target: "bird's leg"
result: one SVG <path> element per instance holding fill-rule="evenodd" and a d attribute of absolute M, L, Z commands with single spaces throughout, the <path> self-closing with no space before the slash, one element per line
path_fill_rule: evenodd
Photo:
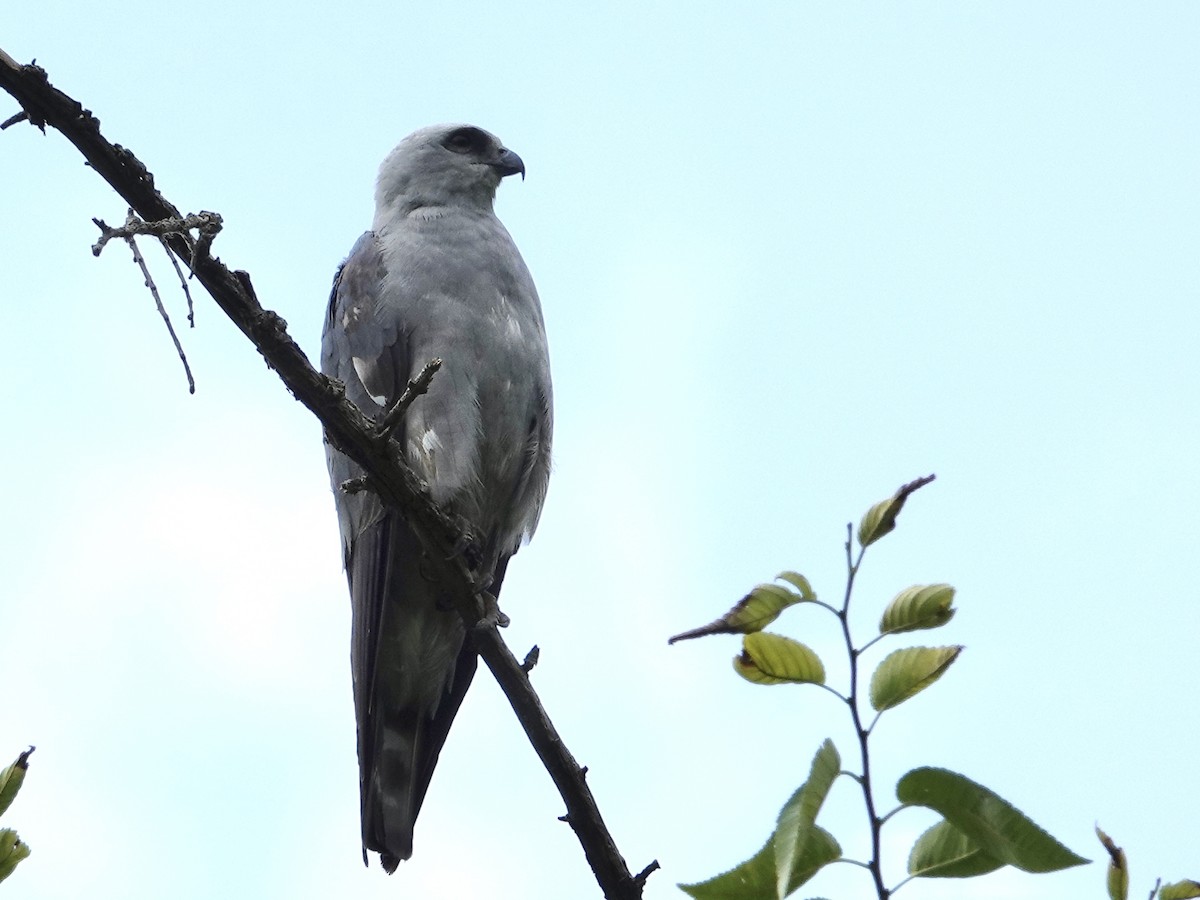
<path fill-rule="evenodd" d="M 460 534 L 450 558 L 461 556 L 472 571 L 472 590 L 483 598 L 484 606 L 484 622 L 506 628 L 510 621 L 508 617 L 499 610 L 495 596 L 488 592 L 494 581 L 495 558 L 487 559 L 484 552 L 468 531 L 464 530 Z"/>
<path fill-rule="evenodd" d="M 484 558 L 483 551 L 474 537 L 465 519 L 459 517 L 457 521 L 458 527 L 458 534 L 453 548 L 447 559 L 451 560 L 459 557 L 463 558 L 469 568 L 474 571 L 479 571 Z M 490 580 L 477 589 L 484 590 L 490 584 Z"/>
<path fill-rule="evenodd" d="M 494 626 L 502 628 L 507 627 L 510 623 L 510 618 L 499 609 L 497 598 L 490 591 L 480 589 L 479 594 L 483 602 L 484 614 L 476 627 L 487 627 Z M 489 575 L 488 582 L 492 581 Z"/>
<path fill-rule="evenodd" d="M 489 590 L 494 580 L 493 567 L 475 564 L 471 568 L 471 591 L 481 599 L 483 613 L 477 625 L 484 627 L 494 626 L 503 628 L 510 624 L 510 618 L 499 609 L 497 598 Z M 467 534 L 463 533 L 451 557 L 462 555 L 466 561 L 477 560 L 483 556 L 478 546 Z M 439 602 L 439 608 L 448 610 L 454 607 L 453 601 L 448 597 L 443 597 Z M 435 580 L 436 576 L 426 573 L 423 566 L 422 575 L 430 580 Z"/>

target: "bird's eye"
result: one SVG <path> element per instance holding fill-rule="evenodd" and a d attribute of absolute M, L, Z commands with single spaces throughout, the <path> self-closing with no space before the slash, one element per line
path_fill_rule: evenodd
<path fill-rule="evenodd" d="M 450 151 L 461 154 L 476 152 L 482 149 L 483 136 L 477 129 L 463 128 L 455 131 L 448 135 L 442 145 Z"/>

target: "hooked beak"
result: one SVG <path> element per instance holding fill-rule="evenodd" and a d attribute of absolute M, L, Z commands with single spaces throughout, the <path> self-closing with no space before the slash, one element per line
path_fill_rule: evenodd
<path fill-rule="evenodd" d="M 502 148 L 497 159 L 492 165 L 495 170 L 503 177 L 519 173 L 524 181 L 525 175 L 525 167 L 521 158 L 514 152 L 506 148 Z"/>

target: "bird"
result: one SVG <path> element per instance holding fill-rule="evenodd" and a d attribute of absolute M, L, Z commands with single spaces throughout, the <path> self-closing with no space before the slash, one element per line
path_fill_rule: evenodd
<path fill-rule="evenodd" d="M 425 481 L 432 499 L 446 512 L 467 522 L 479 562 L 475 569 L 494 597 L 498 596 L 510 557 L 534 534 L 548 488 L 553 421 L 552 389 L 546 332 L 538 294 L 523 257 L 493 209 L 501 179 L 526 172 L 522 159 L 488 131 L 465 123 L 425 127 L 404 138 L 382 161 L 376 182 L 374 219 L 335 274 L 322 337 L 321 372 L 344 385 L 346 397 L 367 415 L 379 419 L 428 361 L 443 360 L 427 391 L 408 408 L 395 435 L 407 464 Z M 340 486 L 363 473 L 359 466 L 325 441 L 352 609 L 351 667 L 356 718 L 363 853 L 376 852 L 389 875 L 412 854 L 414 825 L 443 745 L 476 670 L 476 655 L 450 597 L 437 581 L 412 527 L 368 490 L 347 492 Z"/>

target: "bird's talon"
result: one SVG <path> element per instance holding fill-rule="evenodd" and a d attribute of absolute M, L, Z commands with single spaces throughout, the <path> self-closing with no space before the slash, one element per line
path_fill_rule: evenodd
<path fill-rule="evenodd" d="M 493 626 L 502 628 L 507 627 L 511 622 L 510 618 L 499 609 L 497 600 L 494 595 L 481 591 L 484 608 L 484 613 L 479 623 L 480 627 L 489 627 Z"/>

